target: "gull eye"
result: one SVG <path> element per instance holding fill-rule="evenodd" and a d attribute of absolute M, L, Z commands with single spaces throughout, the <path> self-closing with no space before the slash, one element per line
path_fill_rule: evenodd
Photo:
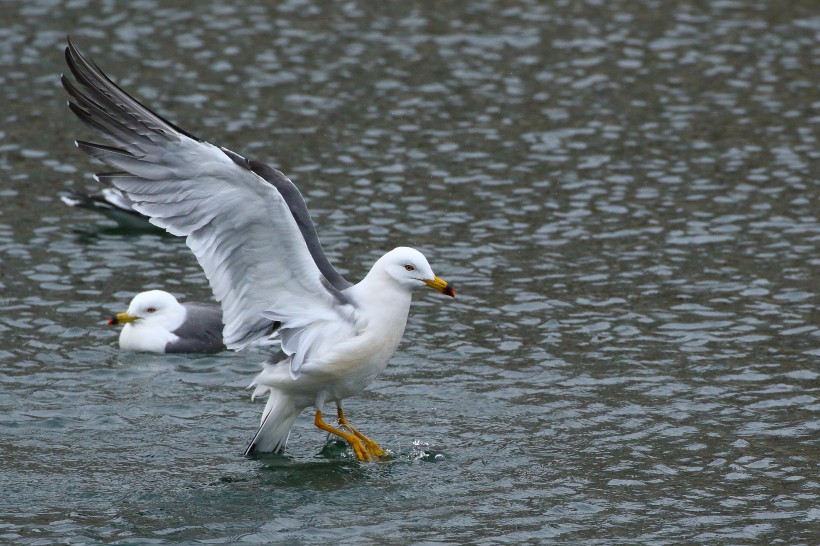
<path fill-rule="evenodd" d="M 416 269 L 413 266 L 408 264 L 403 267 L 408 271 L 413 271 Z"/>
<path fill-rule="evenodd" d="M 154 313 L 156 310 L 156 308 L 152 307 L 150 307 L 145 310 L 149 313 Z"/>

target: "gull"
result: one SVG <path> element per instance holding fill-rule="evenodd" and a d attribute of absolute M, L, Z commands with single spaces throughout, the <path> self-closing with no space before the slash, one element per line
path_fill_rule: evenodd
<path fill-rule="evenodd" d="M 222 312 L 219 305 L 193 302 L 180 303 L 172 294 L 161 290 L 150 290 L 138 294 L 132 299 L 126 312 L 118 313 L 110 318 L 109 325 L 124 324 L 118 340 L 121 350 L 161 353 L 214 353 L 226 350 L 222 340 Z"/>
<path fill-rule="evenodd" d="M 185 240 L 206 275 L 223 312 L 223 341 L 229 350 L 241 350 L 253 342 L 278 330 L 281 350 L 268 358 L 250 386 L 254 388 L 253 396 L 269 395 L 258 429 L 244 454 L 284 451 L 293 424 L 305 408 L 313 407 L 315 427 L 348 441 L 359 461 L 378 460 L 390 454 L 350 424 L 343 412 L 343 400 L 359 394 L 382 373 L 404 334 L 414 288 L 427 286 L 454 298 L 454 288 L 435 274 L 424 255 L 414 248 L 398 247 L 380 257 L 361 281 L 352 285 L 335 270 L 324 253 L 310 215 L 298 188 L 282 173 L 262 163 L 203 141 L 151 111 L 111 81 L 98 67 L 83 56 L 69 39 L 65 58 L 76 83 L 62 75 L 62 85 L 70 96 L 69 107 L 78 118 L 111 142 L 112 146 L 76 140 L 79 149 L 117 171 L 95 175 L 96 180 L 120 190 L 150 222 Z M 336 404 L 338 427 L 325 422 L 322 411 L 325 402 Z"/>

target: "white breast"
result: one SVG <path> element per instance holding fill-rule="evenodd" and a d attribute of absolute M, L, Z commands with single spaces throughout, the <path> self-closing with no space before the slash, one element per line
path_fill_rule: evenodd
<path fill-rule="evenodd" d="M 132 351 L 145 352 L 164 353 L 166 345 L 170 342 L 179 339 L 176 335 L 163 328 L 137 322 L 124 325 L 119 337 L 119 344 L 121 349 Z"/>

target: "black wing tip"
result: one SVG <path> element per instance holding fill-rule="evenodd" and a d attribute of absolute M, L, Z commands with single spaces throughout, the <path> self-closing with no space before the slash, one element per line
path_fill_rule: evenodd
<path fill-rule="evenodd" d="M 199 142 L 204 142 L 199 138 L 151 110 L 112 81 L 100 67 L 92 60 L 86 57 L 67 35 L 67 45 L 65 49 L 65 57 L 67 66 L 80 88 L 70 82 L 67 87 L 65 82 L 70 80 L 62 74 L 61 78 L 65 89 L 73 98 L 81 103 L 89 100 L 94 103 L 89 97 L 99 98 L 99 94 L 109 99 L 96 106 L 106 113 L 109 109 L 122 110 L 122 106 L 108 96 L 113 93 L 129 103 L 129 107 L 133 107 L 137 111 L 142 110 L 141 114 L 153 119 L 160 127 L 156 132 L 163 133 L 165 129 L 169 129 L 193 140 Z"/>
<path fill-rule="evenodd" d="M 94 180 L 105 185 L 114 187 L 113 180 L 115 178 L 119 178 L 126 177 L 133 178 L 136 176 L 124 171 L 111 171 L 105 172 L 95 173 L 93 176 Z"/>
<path fill-rule="evenodd" d="M 64 51 L 65 59 L 68 66 L 74 76 L 78 78 L 78 63 L 85 59 L 79 49 L 75 45 L 69 36 L 67 36 L 67 45 Z"/>
<path fill-rule="evenodd" d="M 68 108 L 78 117 L 83 121 L 87 123 L 87 119 L 90 117 L 88 112 L 84 109 L 79 106 L 75 103 L 71 101 L 67 101 Z"/>
<path fill-rule="evenodd" d="M 118 154 L 131 158 L 137 158 L 137 156 L 128 151 L 118 147 L 81 140 L 75 140 L 75 144 L 78 148 L 91 155 L 96 151 L 100 152 Z"/>
<path fill-rule="evenodd" d="M 67 45 L 65 49 L 65 54 L 68 61 L 69 67 L 71 67 L 72 62 L 76 61 L 87 62 L 86 58 L 81 51 L 76 45 L 69 34 L 66 37 Z"/>

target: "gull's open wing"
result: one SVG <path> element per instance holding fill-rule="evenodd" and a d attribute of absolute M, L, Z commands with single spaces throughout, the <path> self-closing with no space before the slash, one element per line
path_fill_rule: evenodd
<path fill-rule="evenodd" d="M 63 75 L 62 82 L 72 99 L 68 106 L 81 120 L 112 142 L 114 147 L 80 141 L 76 145 L 91 156 L 120 171 L 96 176 L 99 180 L 124 192 L 135 204 L 133 208 L 151 218 L 151 222 L 186 240 L 209 279 L 215 298 L 222 303 L 225 344 L 230 348 L 241 348 L 275 329 L 271 314 L 280 322 L 300 327 L 323 318 L 353 320 L 354 308 L 340 291 L 350 285 L 328 264 L 299 191 L 284 175 L 264 165 L 204 142 L 155 114 L 114 84 L 100 69 L 85 59 L 69 40 L 65 58 L 78 86 Z"/>

